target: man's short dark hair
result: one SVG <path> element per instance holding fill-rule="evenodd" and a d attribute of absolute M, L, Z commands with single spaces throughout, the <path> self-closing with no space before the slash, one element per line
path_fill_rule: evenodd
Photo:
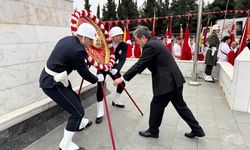
<path fill-rule="evenodd" d="M 133 34 L 134 38 L 136 34 L 138 38 L 142 38 L 143 34 L 148 40 L 151 36 L 151 35 L 148 29 L 144 27 L 138 27 L 134 32 Z"/>
<path fill-rule="evenodd" d="M 177 37 L 177 40 L 182 40 L 182 38 L 181 37 Z"/>
<path fill-rule="evenodd" d="M 230 36 L 224 36 L 222 40 L 220 41 L 226 42 L 229 38 L 230 40 Z"/>
<path fill-rule="evenodd" d="M 250 49 L 250 38 L 248 38 L 246 46 Z"/>

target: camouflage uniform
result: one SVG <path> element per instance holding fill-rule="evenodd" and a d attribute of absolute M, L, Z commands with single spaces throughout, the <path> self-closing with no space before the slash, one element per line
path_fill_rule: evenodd
<path fill-rule="evenodd" d="M 205 72 L 206 75 L 211 75 L 212 73 L 213 66 L 216 66 L 217 61 L 217 57 L 218 49 L 220 42 L 218 37 L 216 33 L 215 32 L 211 32 L 213 33 L 208 37 L 208 41 L 209 47 L 206 53 L 205 62 L 206 65 Z M 216 52 L 215 50 L 214 55 L 212 55 L 212 48 L 214 47 L 216 48 Z"/>
<path fill-rule="evenodd" d="M 218 49 L 220 42 L 218 37 L 216 33 L 214 32 L 212 32 L 212 33 L 208 38 L 209 49 L 207 51 L 205 59 L 205 64 L 212 66 L 216 66 L 217 58 Z M 216 47 L 216 50 L 213 56 L 211 55 L 212 53 L 212 47 Z"/>

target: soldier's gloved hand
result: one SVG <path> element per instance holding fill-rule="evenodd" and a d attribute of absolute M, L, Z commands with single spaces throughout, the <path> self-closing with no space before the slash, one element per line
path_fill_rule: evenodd
<path fill-rule="evenodd" d="M 100 82 L 104 81 L 104 77 L 103 74 L 97 74 L 98 82 Z"/>
<path fill-rule="evenodd" d="M 111 69 L 110 71 L 112 75 L 114 75 L 119 71 L 116 69 Z"/>

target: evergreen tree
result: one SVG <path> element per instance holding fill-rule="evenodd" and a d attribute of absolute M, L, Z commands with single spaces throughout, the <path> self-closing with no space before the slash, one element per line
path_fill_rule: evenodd
<path fill-rule="evenodd" d="M 162 0 L 157 0 L 156 4 L 155 4 L 157 12 L 156 11 L 156 16 L 163 16 L 164 14 L 164 2 L 163 4 Z"/>
<path fill-rule="evenodd" d="M 154 15 L 154 11 L 157 6 L 155 5 L 157 5 L 156 0 L 147 0 L 145 5 L 144 6 L 143 10 L 145 15 L 144 17 L 153 17 Z"/>
<path fill-rule="evenodd" d="M 173 0 L 171 4 L 170 9 L 172 15 L 181 15 L 189 13 L 198 13 L 198 7 L 197 0 Z M 179 34 L 180 30 L 180 24 L 182 24 L 184 29 L 188 21 L 189 21 L 189 28 L 191 33 L 194 32 L 192 33 L 196 32 L 197 20 L 197 16 L 189 18 L 187 17 L 182 17 L 179 19 L 173 19 L 172 25 L 173 27 L 173 32 Z M 178 34 L 177 36 L 179 36 Z"/>
<path fill-rule="evenodd" d="M 156 35 L 158 36 L 163 35 L 163 31 L 164 32 L 166 27 L 166 23 L 165 19 L 159 18 L 158 19 L 156 22 Z M 155 4 L 155 13 L 156 17 L 164 16 L 164 11 L 165 13 L 164 6 L 164 2 L 163 4 L 162 0 L 157 0 L 157 2 Z"/>
<path fill-rule="evenodd" d="M 132 0 L 121 0 L 121 4 L 120 1 L 120 0 L 119 1 L 119 3 L 117 11 L 118 11 L 118 18 L 121 19 L 128 19 L 137 18 L 139 17 L 139 13 L 137 9 L 137 2 L 135 2 Z"/>
<path fill-rule="evenodd" d="M 169 6 L 170 5 L 169 0 L 165 0 L 164 4 L 163 5 L 163 15 L 165 16 L 166 15 L 170 15 L 170 11 Z"/>
<path fill-rule="evenodd" d="M 104 5 L 102 9 L 102 16 L 103 14 L 102 19 L 103 20 L 107 21 L 109 17 L 108 16 L 107 11 L 105 7 Z"/>
<path fill-rule="evenodd" d="M 116 14 L 116 5 L 114 0 L 108 0 L 107 2 L 103 7 L 103 20 L 115 20 L 117 19 Z"/>
<path fill-rule="evenodd" d="M 236 8 L 234 9 L 241 10 L 249 10 L 250 8 L 250 1 L 248 0 L 237 0 L 236 7 L 235 5 Z M 248 15 L 245 13 L 243 14 L 239 13 L 235 16 L 238 17 L 245 17 Z"/>
<path fill-rule="evenodd" d="M 90 11 L 91 4 L 90 6 L 89 1 L 90 0 L 85 0 L 85 3 L 84 8 L 89 11 Z"/>
<path fill-rule="evenodd" d="M 214 2 L 208 5 L 205 9 L 206 12 L 215 12 L 224 11 L 226 10 L 227 0 L 214 0 Z M 214 14 L 210 16 L 210 20 L 211 20 L 213 24 L 219 19 L 224 19 L 225 13 L 221 14 Z M 228 10 L 235 10 L 236 2 L 235 4 L 234 0 L 229 0 Z M 228 13 L 226 18 L 233 18 L 234 16 L 234 14 L 230 14 Z"/>
<path fill-rule="evenodd" d="M 119 0 L 117 10 L 118 19 L 122 19 L 122 16 L 124 16 L 124 12 L 123 14 L 124 11 L 122 6 L 120 2 L 120 0 Z"/>
<path fill-rule="evenodd" d="M 98 3 L 97 10 L 97 15 L 96 13 L 97 18 L 100 18 L 100 5 Z"/>
<path fill-rule="evenodd" d="M 248 0 L 237 0 L 236 7 L 236 9 L 242 10 L 246 10 L 250 8 L 250 1 Z"/>
<path fill-rule="evenodd" d="M 154 15 L 154 11 L 156 11 L 156 17 L 158 16 L 157 11 L 158 13 L 157 7 L 159 7 L 159 6 L 156 1 L 157 0 L 147 0 L 145 1 L 144 1 L 143 5 L 140 11 L 140 16 L 143 18 L 152 18 L 152 22 L 143 23 L 142 25 L 143 25 L 149 28 L 149 30 L 152 30 L 153 20 Z M 158 35 L 158 29 L 157 24 L 159 23 L 156 23 L 156 33 L 157 31 L 156 35 Z"/>

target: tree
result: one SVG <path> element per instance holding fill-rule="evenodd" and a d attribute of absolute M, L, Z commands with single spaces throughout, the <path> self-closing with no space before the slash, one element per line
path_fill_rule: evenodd
<path fill-rule="evenodd" d="M 165 0 L 164 4 L 163 5 L 163 15 L 170 15 L 170 11 L 169 6 L 170 5 L 169 0 Z"/>
<path fill-rule="evenodd" d="M 139 17 L 139 13 L 137 9 L 137 4 L 136 0 L 135 2 L 132 0 L 121 0 L 121 2 L 120 4 L 120 0 L 119 0 L 118 9 L 117 8 L 118 18 L 121 19 L 128 19 L 137 18 Z"/>
<path fill-rule="evenodd" d="M 227 0 L 214 0 L 214 2 L 208 5 L 205 9 L 206 12 L 215 12 L 224 11 L 226 10 Z M 210 16 L 210 20 L 214 23 L 213 24 L 219 19 L 224 19 L 225 13 L 221 14 L 214 14 Z M 235 10 L 235 8 L 236 2 L 235 4 L 234 0 L 229 0 L 228 10 Z M 228 13 L 226 18 L 233 18 L 234 15 Z"/>
<path fill-rule="evenodd" d="M 240 10 L 244 10 L 248 9 L 249 11 L 250 5 L 250 1 L 248 0 L 237 0 L 236 7 L 236 9 Z M 240 17 L 245 17 L 248 15 L 246 14 L 239 14 L 239 13 L 235 16 Z"/>
<path fill-rule="evenodd" d="M 103 17 L 102 15 L 102 20 L 108 20 L 108 16 L 107 11 L 104 5 L 102 9 L 102 13 Z"/>
<path fill-rule="evenodd" d="M 237 0 L 236 7 L 236 9 L 242 10 L 249 9 L 250 7 L 250 1 L 248 0 Z"/>
<path fill-rule="evenodd" d="M 123 14 L 124 10 L 120 2 L 120 0 L 119 0 L 117 10 L 118 19 L 121 19 L 122 16 L 124 16 L 124 12 Z"/>
<path fill-rule="evenodd" d="M 143 10 L 145 15 L 144 17 L 153 17 L 154 15 L 154 11 L 157 6 L 155 5 L 157 5 L 156 0 L 147 0 L 145 5 L 144 6 Z"/>
<path fill-rule="evenodd" d="M 90 11 L 91 4 L 90 6 L 89 1 L 90 0 L 85 0 L 85 3 L 84 8 L 89 11 Z"/>
<path fill-rule="evenodd" d="M 197 0 L 173 0 L 171 4 L 170 9 L 172 15 L 181 15 L 189 13 L 198 13 L 198 7 Z M 173 19 L 172 26 L 176 28 L 173 28 L 173 33 L 179 33 L 180 25 L 181 23 L 185 28 L 185 26 L 189 20 L 189 29 L 191 33 L 192 33 L 196 32 L 197 20 L 197 16 L 195 17 L 190 17 L 192 18 L 186 17 L 182 17 L 179 19 Z"/>
<path fill-rule="evenodd" d="M 116 5 L 114 0 L 108 0 L 103 7 L 103 20 L 115 20 L 117 19 L 116 12 Z"/>
<path fill-rule="evenodd" d="M 97 18 L 100 18 L 100 5 L 98 3 L 97 10 L 97 15 L 96 13 Z"/>

